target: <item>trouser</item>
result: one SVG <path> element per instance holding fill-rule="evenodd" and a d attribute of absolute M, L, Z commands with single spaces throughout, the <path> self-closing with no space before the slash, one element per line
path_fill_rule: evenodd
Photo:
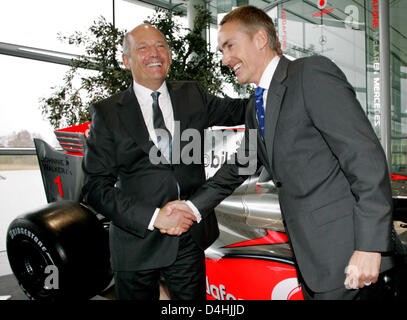
<path fill-rule="evenodd" d="M 159 300 L 159 283 L 161 276 L 164 278 L 171 300 L 206 300 L 205 263 L 205 259 L 204 252 L 200 249 L 192 238 L 189 232 L 180 236 L 178 253 L 175 262 L 170 266 L 157 269 L 138 271 L 116 271 L 114 276 L 115 282 L 115 294 L 117 300 Z"/>
<path fill-rule="evenodd" d="M 381 301 L 394 299 L 394 276 L 395 268 L 393 268 L 384 272 L 380 274 L 378 280 L 375 284 L 371 284 L 370 286 L 366 286 L 360 289 L 346 289 L 345 286 L 337 289 L 325 292 L 312 292 L 306 285 L 303 280 L 301 285 L 303 294 L 305 300 L 381 300 Z"/>

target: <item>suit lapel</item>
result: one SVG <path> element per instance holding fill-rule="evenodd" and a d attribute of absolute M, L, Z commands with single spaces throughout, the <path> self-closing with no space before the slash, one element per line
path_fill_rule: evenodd
<path fill-rule="evenodd" d="M 282 56 L 278 64 L 269 87 L 267 98 L 267 102 L 265 120 L 265 139 L 266 147 L 268 155 L 270 167 L 273 171 L 273 152 L 275 133 L 276 128 L 286 88 L 282 83 L 287 75 L 287 71 L 289 60 Z"/>
<path fill-rule="evenodd" d="M 186 93 L 185 90 L 180 90 L 176 85 L 176 84 L 169 82 L 167 82 L 167 87 L 170 97 L 173 110 L 174 120 L 174 121 L 178 121 L 178 124 L 180 125 L 180 129 L 181 134 L 183 130 L 188 127 L 189 119 L 184 115 L 186 114 L 182 109 L 184 105 L 185 107 L 185 97 Z"/>
<path fill-rule="evenodd" d="M 141 111 L 140 106 L 134 93 L 133 86 L 132 84 L 124 94 L 122 99 L 119 103 L 118 115 L 123 125 L 127 131 L 134 139 L 141 148 L 149 155 L 150 150 L 154 145 L 150 139 L 146 125 Z"/>
<path fill-rule="evenodd" d="M 174 133 L 172 143 L 172 159 L 173 163 L 181 163 L 182 151 L 184 147 L 189 141 L 182 141 L 181 138 L 182 133 L 189 127 L 190 119 L 188 116 L 188 114 L 184 108 L 189 106 L 186 102 L 186 94 L 185 87 L 179 87 L 178 82 L 167 82 L 167 87 L 171 101 L 173 111 L 174 121 Z"/>

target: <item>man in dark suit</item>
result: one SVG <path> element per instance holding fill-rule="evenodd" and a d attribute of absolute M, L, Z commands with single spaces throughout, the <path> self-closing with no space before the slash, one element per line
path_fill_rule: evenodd
<path fill-rule="evenodd" d="M 305 297 L 309 299 L 362 299 L 378 291 L 380 273 L 392 267 L 392 202 L 388 168 L 383 150 L 364 112 L 356 98 L 354 90 L 338 67 L 327 58 L 318 56 L 289 61 L 282 54 L 272 20 L 260 9 L 250 6 L 244 6 L 234 10 L 223 18 L 218 36 L 218 44 L 223 56 L 223 64 L 233 69 L 240 83 L 255 83 L 257 87 L 254 99 L 249 102 L 246 118 L 246 146 L 253 146 L 253 141 L 249 141 L 247 132 L 252 129 L 257 129 L 257 160 L 266 168 L 279 191 L 280 206 L 297 263 Z M 189 199 L 192 203 L 192 209 L 205 217 L 209 217 L 214 207 L 247 178 L 238 172 L 245 164 L 227 164 L 195 194 Z M 182 202 L 170 204 L 172 208 L 188 209 Z"/>
<path fill-rule="evenodd" d="M 171 63 L 171 55 L 164 36 L 151 25 L 142 24 L 125 35 L 123 59 L 125 66 L 131 70 L 134 82 L 128 90 L 112 96 L 91 106 L 92 123 L 83 165 L 85 173 L 85 183 L 83 190 L 85 201 L 97 211 L 111 220 L 110 235 L 111 263 L 115 273 L 116 299 L 159 299 L 159 278 L 164 275 L 171 299 L 205 299 L 205 270 L 204 251 L 217 237 L 219 232 L 215 215 L 203 219 L 187 212 L 170 213 L 163 205 L 169 201 L 188 198 L 205 180 L 202 155 L 197 163 L 188 164 L 182 163 L 182 150 L 189 141 L 176 141 L 177 133 L 190 129 L 200 133 L 200 142 L 203 146 L 204 129 L 214 125 L 235 125 L 244 123 L 246 101 L 220 98 L 204 93 L 196 82 L 165 82 Z M 181 153 L 181 159 L 173 160 L 177 143 Z M 180 228 L 176 233 L 169 232 L 173 227 Z"/>

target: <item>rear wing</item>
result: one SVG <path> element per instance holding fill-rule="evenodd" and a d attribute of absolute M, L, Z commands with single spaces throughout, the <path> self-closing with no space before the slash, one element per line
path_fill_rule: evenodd
<path fill-rule="evenodd" d="M 35 146 L 45 192 L 48 203 L 63 200 L 68 200 L 81 201 L 81 190 L 84 176 L 81 168 L 85 145 L 86 137 L 89 131 L 89 122 L 78 126 L 74 126 L 54 131 L 58 141 L 64 151 L 57 150 L 41 139 L 34 139 Z"/>
<path fill-rule="evenodd" d="M 41 139 L 34 139 L 37 156 L 47 200 L 48 203 L 63 200 L 81 201 L 82 197 L 81 192 L 84 176 L 82 169 L 82 163 L 86 142 L 86 138 L 89 133 L 90 122 L 56 130 L 54 132 L 59 143 L 64 151 L 57 150 Z"/>
<path fill-rule="evenodd" d="M 55 149 L 41 139 L 34 139 L 37 156 L 47 200 L 48 203 L 63 200 L 68 200 L 81 201 L 81 191 L 84 175 L 81 167 L 83 157 L 66 153 Z"/>
<path fill-rule="evenodd" d="M 86 138 L 87 138 L 89 134 L 90 127 L 91 121 L 86 123 L 77 125 L 66 128 L 60 129 L 55 130 L 54 132 L 58 141 L 61 146 L 66 152 L 67 154 L 83 156 L 84 152 Z"/>

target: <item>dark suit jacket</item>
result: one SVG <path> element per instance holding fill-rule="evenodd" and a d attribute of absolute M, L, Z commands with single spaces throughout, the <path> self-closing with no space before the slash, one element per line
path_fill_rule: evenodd
<path fill-rule="evenodd" d="M 152 231 L 148 230 L 148 225 L 156 208 L 162 208 L 167 202 L 178 199 L 177 183 L 179 184 L 181 199 L 186 199 L 201 185 L 205 182 L 204 166 L 200 164 L 160 164 L 154 165 L 149 161 L 149 151 L 155 147 L 149 137 L 142 113 L 131 85 L 129 89 L 97 103 L 91 106 L 92 123 L 83 165 L 85 173 L 85 183 L 83 190 L 85 201 L 97 211 L 111 220 L 110 241 L 112 268 L 116 271 L 134 271 L 162 267 L 172 264 L 176 257 L 179 237 L 163 235 L 156 229 Z M 204 93 L 196 82 L 168 82 L 167 84 L 173 107 L 174 121 L 180 121 L 181 133 L 186 129 L 193 128 L 199 131 L 203 151 L 203 130 L 214 125 L 234 125 L 244 123 L 246 100 L 221 99 Z M 204 251 L 217 237 L 219 232 L 215 215 L 211 215 L 198 224 L 194 224 L 190 231 L 194 240 Z M 181 141 L 181 150 L 190 141 Z M 203 163 L 203 154 L 200 161 Z"/>
<path fill-rule="evenodd" d="M 363 110 L 357 100 L 353 89 L 337 66 L 325 57 L 312 57 L 290 61 L 282 56 L 270 84 L 267 99 L 264 144 L 258 134 L 257 153 L 258 161 L 266 167 L 279 190 L 280 205 L 298 265 L 306 284 L 315 292 L 328 291 L 343 286 L 345 278 L 344 271 L 354 250 L 385 252 L 391 251 L 392 204 L 391 191 L 386 159 L 381 146 Z M 238 174 L 236 165 L 226 165 L 190 199 L 204 216 L 210 215 L 210 209 L 217 204 L 246 178 Z M 250 101 L 245 121 L 247 129 L 258 128 L 254 101 Z M 391 264 L 387 258 L 383 258 L 382 268 L 388 268 Z"/>

